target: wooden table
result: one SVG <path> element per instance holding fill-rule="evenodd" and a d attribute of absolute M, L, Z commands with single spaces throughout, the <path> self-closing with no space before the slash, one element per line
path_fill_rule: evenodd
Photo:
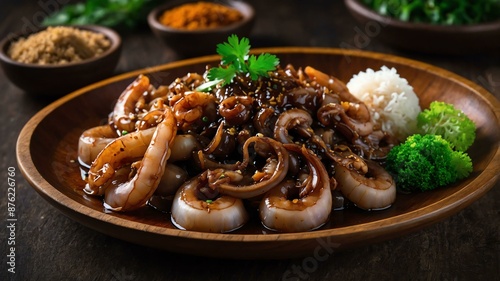
<path fill-rule="evenodd" d="M 31 97 L 12 85 L 0 70 L 0 100 L 3 107 L 0 120 L 6 121 L 0 126 L 1 148 L 2 193 L 0 201 L 2 220 L 0 280 L 268 280 L 494 280 L 500 275 L 500 222 L 500 182 L 483 197 L 464 210 L 423 230 L 389 241 L 332 254 L 328 259 L 322 261 L 303 258 L 267 261 L 257 260 L 252 261 L 211 259 L 170 253 L 142 247 L 112 238 L 85 227 L 67 218 L 38 195 L 23 178 L 17 166 L 15 151 L 16 139 L 23 125 L 39 110 L 52 100 Z M 495 53 L 461 57 L 418 54 L 396 50 L 378 41 L 376 36 L 370 36 L 351 19 L 342 1 L 326 1 L 322 0 L 304 1 L 276 0 L 269 5 L 267 0 L 253 1 L 258 18 L 250 38 L 254 47 L 273 46 L 315 46 L 341 48 L 353 48 L 393 54 L 426 62 L 449 70 L 476 82 L 500 98 L 500 56 Z M 124 47 L 116 74 L 169 62 L 179 58 L 161 45 L 146 28 L 123 33 Z M 44 10 L 39 3 L 51 2 L 57 6 L 60 1 L 11 1 L 2 1 L 0 12 L 0 37 L 21 29 L 26 24 L 39 22 Z M 16 191 L 15 268 L 15 274 L 7 272 L 6 264 L 9 260 L 7 209 L 7 172 L 15 168 Z"/>

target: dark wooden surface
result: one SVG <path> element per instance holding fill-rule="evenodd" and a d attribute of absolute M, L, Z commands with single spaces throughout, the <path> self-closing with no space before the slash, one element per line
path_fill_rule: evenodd
<path fill-rule="evenodd" d="M 0 111 L 1 119 L 5 121 L 0 128 L 1 172 L 0 217 L 2 222 L 0 240 L 0 280 L 269 280 L 495 280 L 500 274 L 500 241 L 499 234 L 500 196 L 499 183 L 486 195 L 462 211 L 423 230 L 378 244 L 365 246 L 343 252 L 329 254 L 327 258 L 310 257 L 270 261 L 262 260 L 245 261 L 212 259 L 175 254 L 142 247 L 112 238 L 87 228 L 67 218 L 38 195 L 21 176 L 15 157 L 16 139 L 23 125 L 39 110 L 49 104 L 51 100 L 35 98 L 22 92 L 7 80 L 0 70 L 0 102 L 3 107 Z M 394 54 L 426 62 L 446 69 L 472 80 L 500 98 L 500 54 L 483 54 L 459 57 L 416 54 L 393 49 L 377 40 L 377 35 L 354 23 L 341 1 L 316 0 L 312 1 L 284 0 L 254 2 L 258 18 L 250 38 L 254 47 L 275 46 L 313 46 L 360 49 Z M 116 74 L 169 62 L 180 58 L 160 44 L 147 28 L 123 33 L 124 47 L 121 60 L 116 70 Z M 29 22 L 36 23 L 44 10 L 39 3 L 58 3 L 67 1 L 2 1 L 0 12 L 0 38 L 21 29 Z M 9 241 L 7 194 L 7 173 L 10 166 L 16 169 L 15 234 L 15 274 L 7 272 L 10 251 Z"/>

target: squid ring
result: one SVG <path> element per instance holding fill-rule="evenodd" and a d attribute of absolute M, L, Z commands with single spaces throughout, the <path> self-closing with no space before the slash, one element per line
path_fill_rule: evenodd
<path fill-rule="evenodd" d="M 221 233 L 228 232 L 238 229 L 246 223 L 248 219 L 248 215 L 241 199 L 225 195 L 219 196 L 211 200 L 204 199 L 202 195 L 198 192 L 199 188 L 206 185 L 205 181 L 201 180 L 202 176 L 198 176 L 180 187 L 175 195 L 171 210 L 171 221 L 177 227 L 185 230 L 209 232 Z"/>

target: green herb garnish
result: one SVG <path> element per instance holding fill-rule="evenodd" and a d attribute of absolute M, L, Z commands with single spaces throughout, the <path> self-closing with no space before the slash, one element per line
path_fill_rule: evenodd
<path fill-rule="evenodd" d="M 249 55 L 251 45 L 249 39 L 244 37 L 239 40 L 238 36 L 234 34 L 228 37 L 228 41 L 217 45 L 216 51 L 222 57 L 220 66 L 209 69 L 207 76 L 208 82 L 203 84 L 196 89 L 200 91 L 205 91 L 216 85 L 222 85 L 222 86 L 230 84 L 237 75 L 242 75 L 249 76 L 252 80 L 256 80 L 260 77 L 268 77 L 268 72 L 275 70 L 279 63 L 279 59 L 274 55 L 267 53 L 263 53 L 257 56 L 253 55 Z"/>
<path fill-rule="evenodd" d="M 208 204 L 212 204 L 213 202 L 213 200 L 207 199 L 205 202 Z"/>
<path fill-rule="evenodd" d="M 363 0 L 362 2 L 372 9 L 380 14 L 398 19 L 404 21 L 429 23 L 433 24 L 454 25 L 472 24 L 497 20 L 500 19 L 500 0 L 478 0 L 474 1 L 466 0 Z"/>
<path fill-rule="evenodd" d="M 113 27 L 121 26 L 128 27 L 134 27 L 142 22 L 146 22 L 147 13 L 157 4 L 161 2 L 157 0 L 88 0 L 84 2 L 69 4 L 45 18 L 42 24 L 45 26 L 56 25 L 82 25 L 95 24 Z"/>

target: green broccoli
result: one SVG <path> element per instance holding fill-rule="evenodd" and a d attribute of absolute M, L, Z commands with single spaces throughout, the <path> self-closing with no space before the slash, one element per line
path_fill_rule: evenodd
<path fill-rule="evenodd" d="M 435 101 L 430 104 L 428 109 L 421 111 L 417 117 L 417 121 L 418 133 L 423 135 L 430 134 L 440 135 L 451 144 L 453 149 L 465 152 L 470 147 L 474 141 L 476 136 L 476 127 L 474 122 L 464 113 L 460 110 L 456 109 L 453 105 L 443 102 Z"/>
<path fill-rule="evenodd" d="M 405 142 L 394 147 L 389 153 L 386 160 L 386 170 L 393 175 L 398 189 L 405 192 L 411 192 L 431 190 L 460 180 L 468 176 L 472 171 L 472 162 L 469 156 L 463 152 L 453 150 L 449 142 L 438 135 L 425 135 L 415 134 L 408 137 Z"/>

